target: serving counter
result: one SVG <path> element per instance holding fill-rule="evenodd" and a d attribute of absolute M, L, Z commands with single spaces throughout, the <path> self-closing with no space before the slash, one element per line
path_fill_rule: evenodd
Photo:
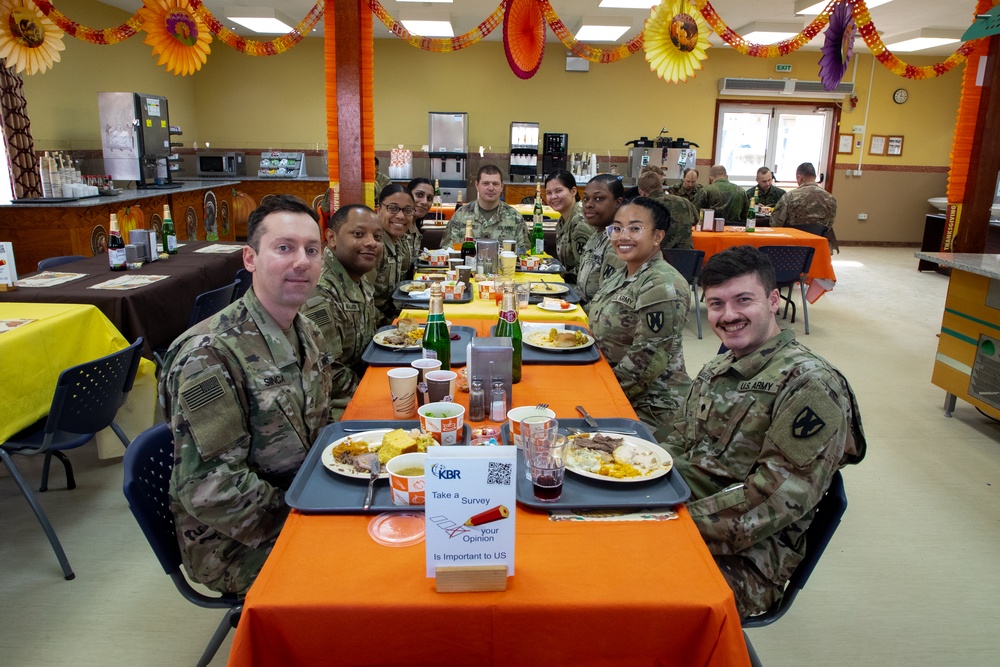
<path fill-rule="evenodd" d="M 961 253 L 933 253 L 917 252 L 914 257 L 952 269 L 932 376 L 932 383 L 946 391 L 945 414 L 950 417 L 958 398 L 962 398 L 993 418 L 1000 419 L 1000 258 L 996 255 Z"/>

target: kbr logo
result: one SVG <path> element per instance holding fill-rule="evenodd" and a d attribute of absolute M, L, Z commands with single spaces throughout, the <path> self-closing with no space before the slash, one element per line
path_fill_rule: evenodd
<path fill-rule="evenodd" d="M 445 465 L 438 463 L 431 465 L 431 472 L 436 478 L 449 480 L 456 479 L 460 479 L 460 470 L 447 468 Z"/>

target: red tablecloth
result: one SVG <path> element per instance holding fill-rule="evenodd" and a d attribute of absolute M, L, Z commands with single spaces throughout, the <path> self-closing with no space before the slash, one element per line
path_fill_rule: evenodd
<path fill-rule="evenodd" d="M 619 665 L 632 664 L 747 665 L 748 658 L 733 598 L 688 514 L 681 507 L 679 520 L 664 522 L 551 522 L 545 513 L 517 507 L 516 570 L 505 592 L 437 594 L 432 579 L 424 578 L 425 545 L 396 549 L 379 546 L 366 533 L 371 516 L 316 516 L 292 512 L 271 555 L 249 594 L 233 643 L 229 665 L 536 665 Z M 595 417 L 615 416 L 636 417 L 608 365 L 603 361 L 589 366 L 525 366 L 522 382 L 514 387 L 514 405 L 548 402 L 558 417 L 577 417 L 574 406 L 583 403 Z M 386 369 L 370 368 L 345 414 L 345 419 L 378 419 L 390 416 Z M 456 321 L 486 333 L 492 321 Z"/>
<path fill-rule="evenodd" d="M 711 232 L 693 231 L 694 249 L 705 251 L 705 261 L 715 254 L 727 248 L 740 245 L 752 245 L 756 247 L 767 245 L 796 245 L 813 247 L 815 251 L 808 277 L 809 287 L 807 298 L 812 304 L 824 293 L 833 289 L 836 280 L 827 239 L 797 229 L 785 227 L 758 227 L 755 233 L 748 233 L 741 227 L 727 227 L 725 232 Z"/>

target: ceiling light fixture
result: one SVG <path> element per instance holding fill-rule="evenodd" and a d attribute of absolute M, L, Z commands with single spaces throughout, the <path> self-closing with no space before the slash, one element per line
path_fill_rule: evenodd
<path fill-rule="evenodd" d="M 454 37 L 455 35 L 449 12 L 440 10 L 434 11 L 410 10 L 400 10 L 400 21 L 406 29 L 412 34 L 427 37 Z"/>
<path fill-rule="evenodd" d="M 918 30 L 901 33 L 890 37 L 883 38 L 886 47 L 893 52 L 906 53 L 918 51 L 954 43 L 961 42 L 962 30 L 956 29 L 923 28 Z"/>
<path fill-rule="evenodd" d="M 632 19 L 628 17 L 602 16 L 598 17 L 585 15 L 575 36 L 577 40 L 585 42 L 615 42 L 632 28 Z"/>
<path fill-rule="evenodd" d="M 744 26 L 736 31 L 745 41 L 761 44 L 773 44 L 794 37 L 802 31 L 802 25 L 798 23 L 757 21 Z"/>
<path fill-rule="evenodd" d="M 275 9 L 263 7 L 225 7 L 224 12 L 226 18 L 256 33 L 265 34 L 285 34 L 292 31 L 295 21 Z"/>
<path fill-rule="evenodd" d="M 795 0 L 794 7 L 796 15 L 819 15 L 829 4 L 830 0 L 822 0 L 818 2 L 815 0 Z M 866 6 L 870 9 L 890 2 L 893 0 L 866 0 Z"/>

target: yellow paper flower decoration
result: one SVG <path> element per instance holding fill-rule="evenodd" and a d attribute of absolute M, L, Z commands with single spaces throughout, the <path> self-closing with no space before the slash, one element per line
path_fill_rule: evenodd
<path fill-rule="evenodd" d="M 667 0 L 651 9 L 650 18 L 645 21 L 644 40 L 645 59 L 659 78 L 675 83 L 686 81 L 689 76 L 693 77 L 695 70 L 703 69 L 700 61 L 707 58 L 706 50 L 710 47 L 708 36 L 710 30 L 700 12 L 686 0 Z"/>
<path fill-rule="evenodd" d="M 59 52 L 65 49 L 62 39 L 64 34 L 53 22 L 41 13 L 31 0 L 0 0 L 0 58 L 5 58 L 7 67 L 18 73 L 23 71 L 30 75 L 39 72 L 44 72 L 61 58 Z"/>
<path fill-rule="evenodd" d="M 211 50 L 209 45 L 212 39 L 211 33 L 205 23 L 190 9 L 188 0 L 143 0 L 144 7 L 137 12 L 142 21 L 142 28 L 147 34 L 144 43 L 153 47 L 153 55 L 159 55 L 158 65 L 167 65 L 167 70 L 180 75 L 192 74 L 201 68 Z"/>

